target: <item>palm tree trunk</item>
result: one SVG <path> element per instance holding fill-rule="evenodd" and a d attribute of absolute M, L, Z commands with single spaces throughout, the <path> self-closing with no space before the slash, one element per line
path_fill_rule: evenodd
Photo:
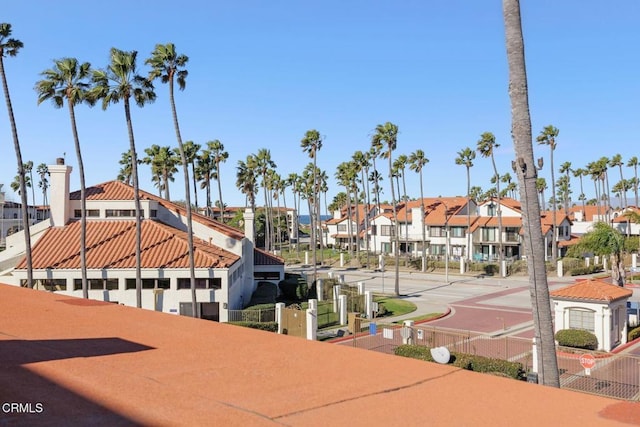
<path fill-rule="evenodd" d="M 552 183 L 552 223 L 552 261 L 554 265 L 557 260 L 558 238 L 558 232 L 556 218 L 557 207 L 556 198 L 556 188 L 554 174 L 553 147 L 551 150 L 550 162 Z"/>
<path fill-rule="evenodd" d="M 18 166 L 18 172 L 20 188 L 22 221 L 25 241 L 25 258 L 27 270 L 27 287 L 33 288 L 33 280 L 32 259 L 31 244 L 30 227 L 28 215 L 28 206 L 24 167 L 14 115 L 4 68 L 3 58 L 0 54 L 0 75 L 2 79 L 3 90 L 5 95 L 5 99 L 11 127 L 12 135 Z"/>
<path fill-rule="evenodd" d="M 550 301 L 544 258 L 544 251 L 536 185 L 537 174 L 533 155 L 531 121 L 529 109 L 526 70 L 524 52 L 524 42 L 522 33 L 519 0 L 503 0 L 503 7 L 506 35 L 507 56 L 509 68 L 509 92 L 512 110 L 512 129 L 521 199 L 524 208 L 522 217 L 524 232 L 525 251 L 527 261 L 536 343 L 538 350 L 538 371 L 542 385 L 560 387 Z"/>
<path fill-rule="evenodd" d="M 425 208 L 424 201 L 423 188 L 422 169 L 420 169 L 420 188 L 421 206 L 421 210 L 422 246 L 421 269 L 422 273 L 426 271 L 426 239 L 425 216 Z"/>
<path fill-rule="evenodd" d="M 83 298 L 89 299 L 88 288 L 86 258 L 86 189 L 84 168 L 76 122 L 73 102 L 67 98 L 67 102 L 69 110 L 76 154 L 78 162 L 79 175 L 80 181 L 81 203 L 81 213 L 80 248 L 81 280 Z"/>
<path fill-rule="evenodd" d="M 395 189 L 394 188 L 392 174 L 393 167 L 392 158 L 392 149 L 390 145 L 388 148 L 389 175 L 391 187 L 392 197 L 392 204 L 394 227 L 393 229 L 395 234 L 394 239 L 395 276 L 394 279 L 394 292 L 397 297 L 399 294 L 399 228 L 396 205 Z"/>
<path fill-rule="evenodd" d="M 469 262 L 471 262 L 472 256 L 471 238 L 470 223 L 470 204 L 471 200 L 470 195 L 470 168 L 471 167 L 467 166 L 467 228 L 466 232 L 467 238 L 467 258 Z M 446 256 L 448 257 L 449 255 L 447 252 Z"/>
<path fill-rule="evenodd" d="M 221 181 L 220 176 L 220 170 L 219 161 L 216 161 L 217 179 L 216 178 L 217 183 L 219 196 L 220 210 L 220 220 L 223 224 L 225 221 L 224 215 L 225 211 L 222 195 Z"/>
<path fill-rule="evenodd" d="M 192 182 L 194 190 L 194 201 L 196 209 L 198 208 L 198 192 L 196 176 L 195 167 L 195 159 L 191 162 L 192 174 Z"/>
<path fill-rule="evenodd" d="M 124 101 L 125 114 L 130 144 L 132 169 L 132 179 L 134 190 L 135 221 L 136 225 L 135 239 L 136 283 L 136 307 L 142 308 L 142 293 L 141 270 L 141 229 L 142 225 L 141 220 L 141 214 L 142 214 L 140 202 L 137 161 L 137 156 L 134 136 L 130 112 L 129 98 L 125 98 Z"/>
<path fill-rule="evenodd" d="M 169 82 L 170 101 L 174 126 L 179 147 L 184 178 L 186 214 L 187 218 L 187 237 L 189 264 L 190 284 L 190 290 L 192 302 L 192 317 L 198 317 L 197 306 L 197 300 L 195 276 L 195 263 L 194 248 L 191 204 L 190 197 L 190 184 L 188 167 L 185 153 L 180 131 L 174 96 L 174 82 L 172 77 Z M 167 184 L 167 197 L 169 197 L 168 188 L 168 181 Z"/>

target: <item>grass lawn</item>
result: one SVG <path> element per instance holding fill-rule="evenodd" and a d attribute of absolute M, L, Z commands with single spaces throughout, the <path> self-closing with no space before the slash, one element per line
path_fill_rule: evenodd
<path fill-rule="evenodd" d="M 443 313 L 429 313 L 423 315 L 410 318 L 399 321 L 393 322 L 396 323 L 401 323 L 405 321 L 403 320 L 411 320 L 415 322 L 428 320 L 433 319 L 439 317 L 443 315 Z"/>
<path fill-rule="evenodd" d="M 409 301 L 402 299 L 386 296 L 374 295 L 374 301 L 379 303 L 383 303 L 388 313 L 384 316 L 397 316 L 407 314 L 412 312 L 417 309 L 416 305 Z"/>

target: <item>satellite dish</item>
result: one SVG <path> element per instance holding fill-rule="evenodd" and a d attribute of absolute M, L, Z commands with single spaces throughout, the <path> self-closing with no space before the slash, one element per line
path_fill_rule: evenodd
<path fill-rule="evenodd" d="M 434 347 L 436 348 L 431 348 L 430 351 L 432 357 L 437 363 L 444 364 L 448 364 L 450 360 L 450 354 L 449 350 L 445 347 Z"/>

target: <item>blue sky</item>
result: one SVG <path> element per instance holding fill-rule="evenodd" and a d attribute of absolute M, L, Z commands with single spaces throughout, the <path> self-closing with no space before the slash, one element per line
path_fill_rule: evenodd
<path fill-rule="evenodd" d="M 475 148 L 481 132 L 493 131 L 500 146 L 495 155 L 499 173 L 511 172 L 513 145 L 510 135 L 510 110 L 501 2 L 460 0 L 386 1 L 216 1 L 148 2 L 115 0 L 95 6 L 73 0 L 57 3 L 34 0 L 3 4 L 3 21 L 13 24 L 13 36 L 23 41 L 24 47 L 17 57 L 4 59 L 24 160 L 49 164 L 66 153 L 67 164 L 77 165 L 67 109 L 56 109 L 48 103 L 37 106 L 34 84 L 55 58 L 75 57 L 97 68 L 106 67 L 110 47 L 139 51 L 139 70 L 146 74 L 145 60 L 157 43 L 173 42 L 179 51 L 189 56 L 187 88 L 176 97 L 183 138 L 204 145 L 208 140 L 220 139 L 231 156 L 221 171 L 224 201 L 229 205 L 244 205 L 245 198 L 235 187 L 236 163 L 262 148 L 269 148 L 282 176 L 301 171 L 310 160 L 299 146 L 305 131 L 316 128 L 325 138 L 317 163 L 330 177 L 329 201 L 340 189 L 333 179 L 337 165 L 358 150 L 369 150 L 371 133 L 377 124 L 391 121 L 400 127 L 396 155 L 423 149 L 430 161 L 424 172 L 425 196 L 465 195 L 467 171 L 453 162 L 459 149 Z M 640 71 L 637 48 L 640 44 L 640 3 L 633 0 L 612 2 L 539 0 L 522 3 L 522 12 L 534 139 L 544 126 L 552 124 L 560 130 L 554 157 L 556 166 L 567 160 L 575 167 L 584 167 L 588 162 L 620 153 L 625 161 L 638 154 Z M 98 107 L 78 106 L 77 119 L 88 185 L 116 179 L 119 159 L 129 146 L 122 103 L 103 111 Z M 153 144 L 176 146 L 166 85 L 157 84 L 157 102 L 142 109 L 133 107 L 132 116 L 138 152 Z M 0 178 L 9 199 L 19 199 L 8 187 L 16 172 L 16 161 L 4 102 L 0 118 Z M 472 185 L 490 188 L 491 161 L 478 156 L 471 171 Z M 536 156 L 545 157 L 545 168 L 539 173 L 550 182 L 548 147 L 535 145 Z M 155 193 L 148 166 L 140 166 L 141 188 Z M 419 197 L 418 174 L 407 172 L 409 196 Z M 173 199 L 184 198 L 181 174 L 171 188 Z M 385 178 L 383 198 L 391 199 L 389 180 Z M 584 191 L 593 198 L 593 184 L 587 179 Z M 79 189 L 77 174 L 72 174 L 72 189 Z M 579 182 L 573 180 L 574 198 L 579 192 Z M 612 186 L 619 178 L 618 171 L 612 171 Z M 633 170 L 624 168 L 628 179 Z"/>

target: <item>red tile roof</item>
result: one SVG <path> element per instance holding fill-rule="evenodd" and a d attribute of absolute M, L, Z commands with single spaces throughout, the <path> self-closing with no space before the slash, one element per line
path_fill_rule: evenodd
<path fill-rule="evenodd" d="M 498 227 L 498 220 L 497 216 L 491 216 L 489 217 L 477 217 L 476 221 L 472 223 L 471 232 L 475 231 L 477 228 L 488 227 Z M 522 219 L 519 217 L 504 217 L 504 215 L 501 219 L 502 227 L 509 227 L 520 228 L 522 225 Z"/>
<path fill-rule="evenodd" d="M 101 200 L 133 200 L 134 196 L 133 191 L 133 187 L 121 181 L 109 181 L 86 188 L 86 197 L 88 201 Z M 204 224 L 229 237 L 240 241 L 245 235 L 237 229 L 202 215 L 193 210 L 192 213 L 192 220 Z M 153 200 L 157 202 L 168 210 L 178 213 L 183 216 L 186 215 L 186 208 L 178 204 L 171 202 L 147 192 L 143 190 L 139 190 L 139 196 L 141 200 Z M 70 200 L 80 200 L 80 191 L 70 192 Z"/>
<path fill-rule="evenodd" d="M 580 280 L 576 283 L 567 287 L 555 290 L 550 292 L 550 296 L 557 299 L 579 300 L 600 301 L 609 302 L 630 297 L 633 293 L 631 290 L 605 282 L 601 280 L 590 279 Z"/>
<path fill-rule="evenodd" d="M 87 222 L 87 268 L 92 269 L 115 268 L 135 268 L 135 220 L 92 220 Z M 154 220 L 142 220 L 142 243 L 141 268 L 189 268 L 187 237 L 186 233 Z M 48 229 L 34 247 L 32 257 L 33 269 L 80 269 L 80 221 L 72 221 L 64 227 Z M 228 268 L 241 258 L 237 255 L 196 238 L 194 242 L 195 248 L 195 268 Z M 17 265 L 16 269 L 26 269 L 26 262 L 24 258 Z"/>

